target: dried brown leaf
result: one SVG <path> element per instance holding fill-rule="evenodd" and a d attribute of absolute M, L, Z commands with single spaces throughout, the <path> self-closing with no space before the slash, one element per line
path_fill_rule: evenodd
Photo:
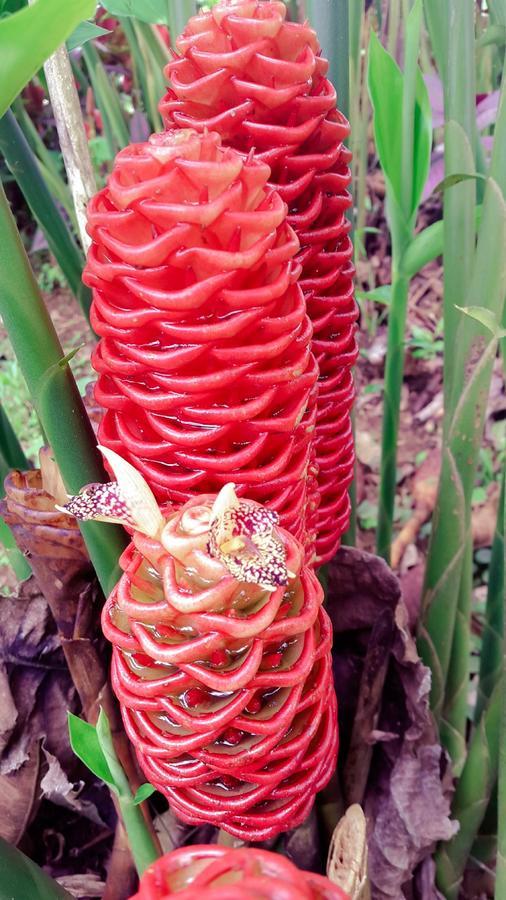
<path fill-rule="evenodd" d="M 454 833 L 456 825 L 450 821 L 450 795 L 445 774 L 446 758 L 438 742 L 429 706 L 430 672 L 419 659 L 414 641 L 409 631 L 407 611 L 402 601 L 398 582 L 384 562 L 364 552 L 343 548 L 329 567 L 327 608 L 335 629 L 333 659 L 336 688 L 340 705 L 341 755 L 341 772 L 346 769 L 351 736 L 357 708 L 366 708 L 371 681 L 362 677 L 373 625 L 387 615 L 394 615 L 394 630 L 378 716 L 368 717 L 371 728 L 369 735 L 362 730 L 361 739 L 373 748 L 371 763 L 366 779 L 364 806 L 367 818 L 372 900 L 423 900 L 413 879 L 418 866 L 430 857 L 436 842 L 446 839 Z"/>
<path fill-rule="evenodd" d="M 19 768 L 7 775 L 0 775 L 0 836 L 8 842 L 15 845 L 20 841 L 31 818 L 37 801 L 36 795 L 39 776 L 39 744 L 34 743 L 26 761 Z"/>

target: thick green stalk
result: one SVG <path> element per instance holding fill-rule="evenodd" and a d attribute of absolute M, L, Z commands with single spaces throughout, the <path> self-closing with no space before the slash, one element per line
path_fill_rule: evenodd
<path fill-rule="evenodd" d="M 118 151 L 127 146 L 130 140 L 129 132 L 120 102 L 119 96 L 106 72 L 98 52 L 92 41 L 88 41 L 83 48 L 83 55 L 93 89 L 95 102 L 101 113 L 105 136 L 109 145 L 111 156 L 115 155 Z"/>
<path fill-rule="evenodd" d="M 447 76 L 448 54 L 449 10 L 447 0 L 444 3 L 439 0 L 424 0 L 424 10 L 427 27 L 430 35 L 432 50 L 440 76 L 444 85 Z"/>
<path fill-rule="evenodd" d="M 446 900 L 457 900 L 464 870 L 473 844 L 484 817 L 497 775 L 499 748 L 499 733 L 503 703 L 504 677 L 496 686 L 487 709 L 472 736 L 465 765 L 458 783 L 452 806 L 452 814 L 458 820 L 460 827 L 453 839 L 439 848 L 436 855 L 437 883 Z"/>
<path fill-rule="evenodd" d="M 38 289 L 6 198 L 2 188 L 0 192 L 0 312 L 36 409 L 69 493 L 76 494 L 84 484 L 107 480 L 96 445 L 96 441 L 68 362 L 63 359 L 63 351 Z M 82 524 L 83 534 L 92 560 L 105 593 L 109 592 L 119 576 L 118 559 L 125 545 L 125 536 L 122 528 L 93 522 Z"/>
<path fill-rule="evenodd" d="M 452 335 L 453 359 L 452 389 L 445 415 L 447 419 L 442 448 L 442 467 L 426 571 L 423 602 L 424 616 L 420 631 L 420 651 L 426 664 L 431 667 L 433 675 L 431 702 L 437 717 L 441 715 L 452 648 L 453 634 L 462 579 L 462 570 L 467 542 L 471 540 L 471 503 L 493 363 L 497 347 L 497 338 L 474 319 L 462 314 L 456 334 Z M 464 298 L 466 307 L 485 307 L 497 321 L 501 322 L 506 292 L 506 264 L 504 254 L 506 242 L 506 206 L 504 198 L 506 191 L 506 91 L 503 87 L 496 129 L 490 177 L 487 183 L 472 275 Z M 466 652 L 457 645 L 454 653 Z"/>
<path fill-rule="evenodd" d="M 458 173 L 472 174 L 477 170 L 473 149 L 475 145 L 475 65 L 474 0 L 449 0 L 448 9 L 449 18 L 447 75 L 444 83 L 445 105 L 445 177 Z M 452 389 L 454 366 L 454 350 L 452 337 L 456 332 L 460 315 L 455 306 L 461 306 L 471 278 L 475 246 L 475 223 L 476 183 L 472 180 L 464 181 L 445 191 L 444 198 L 444 296 L 443 309 L 445 332 L 444 355 L 443 370 L 444 374 L 443 387 L 446 414 L 443 426 L 446 431 L 451 413 L 449 405 Z M 462 65 L 462 59 L 468 60 L 468 64 Z"/>
<path fill-rule="evenodd" d="M 12 111 L 10 109 L 0 120 L 0 149 L 26 200 L 34 217 L 44 233 L 50 249 L 60 266 L 69 286 L 88 320 L 91 303 L 91 292 L 82 282 L 82 272 L 84 265 L 84 257 L 51 195 L 39 169 L 38 163 Z"/>
<path fill-rule="evenodd" d="M 34 900 L 72 900 L 72 896 L 55 881 L 51 878 L 31 860 L 13 846 L 0 838 L 0 870 L 2 874 L 0 881 L 0 900 L 26 900 L 30 898 Z"/>
<path fill-rule="evenodd" d="M 391 56 L 395 59 L 397 55 L 397 50 L 400 24 L 401 14 L 401 4 L 400 0 L 390 0 L 388 7 L 388 24 L 387 49 Z"/>
<path fill-rule="evenodd" d="M 336 88 L 339 108 L 348 117 L 349 113 L 350 54 L 349 45 L 349 0 L 334 0 L 330 3 L 325 0 L 307 0 L 306 5 L 307 14 L 312 26 L 316 31 L 323 50 L 323 54 L 329 61 L 329 78 Z"/>
<path fill-rule="evenodd" d="M 504 517 L 506 470 L 503 474 L 497 521 L 490 562 L 486 610 L 480 657 L 480 667 L 477 698 L 475 713 L 476 724 L 481 717 L 495 685 L 503 670 L 503 639 L 505 619 L 504 613 L 505 579 L 505 542 Z"/>

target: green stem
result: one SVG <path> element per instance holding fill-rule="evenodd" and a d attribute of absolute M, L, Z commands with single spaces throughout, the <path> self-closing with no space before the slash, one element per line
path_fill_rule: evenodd
<path fill-rule="evenodd" d="M 4 192 L 0 189 L 0 313 L 27 384 L 36 410 L 53 451 L 67 490 L 74 495 L 84 484 L 106 480 L 106 476 L 96 445 L 96 440 L 68 362 L 63 359 L 63 351 L 38 289 Z M 126 543 L 124 533 L 121 528 L 94 522 L 82 524 L 82 531 L 92 560 L 106 595 L 119 577 L 118 559 Z"/>
<path fill-rule="evenodd" d="M 382 427 L 382 448 L 377 536 L 377 553 L 389 563 L 393 528 L 393 520 L 396 485 L 396 464 L 401 395 L 404 367 L 404 348 L 409 282 L 405 276 L 400 274 L 395 266 L 393 275 L 392 294 L 388 327 L 387 353 L 384 383 L 384 407 Z"/>
<path fill-rule="evenodd" d="M 446 900 L 457 900 L 462 877 L 472 847 L 486 812 L 497 774 L 499 750 L 499 733 L 503 704 L 503 678 L 496 686 L 488 707 L 475 731 L 470 741 L 466 762 L 455 793 L 451 812 L 460 824 L 459 830 L 452 840 L 439 848 L 436 855 L 437 883 Z"/>
<path fill-rule="evenodd" d="M 140 877 L 147 867 L 159 857 L 159 851 L 147 826 L 140 805 L 135 803 L 128 779 L 118 758 L 115 750 L 108 719 L 101 710 L 96 727 L 99 744 L 104 754 L 117 792 L 120 811 L 128 837 L 131 852 Z"/>
<path fill-rule="evenodd" d="M 349 44 L 349 0 L 333 0 L 329 3 L 318 0 L 311 0 L 306 4 L 308 16 L 313 27 L 316 31 L 323 50 L 323 54 L 329 61 L 329 78 L 336 88 L 339 108 L 345 116 L 349 116 L 350 51 Z"/>
<path fill-rule="evenodd" d="M 82 284 L 82 272 L 84 265 L 84 258 L 52 197 L 42 176 L 36 159 L 13 113 L 10 109 L 0 120 L 0 149 L 26 200 L 37 222 L 46 236 L 50 249 L 57 261 L 74 295 L 80 303 L 85 315 L 88 320 L 91 303 L 91 291 Z"/>
<path fill-rule="evenodd" d="M 400 21 L 401 7 L 400 0 L 391 0 L 388 9 L 388 28 L 387 49 L 390 55 L 395 59 L 397 55 L 397 49 Z"/>

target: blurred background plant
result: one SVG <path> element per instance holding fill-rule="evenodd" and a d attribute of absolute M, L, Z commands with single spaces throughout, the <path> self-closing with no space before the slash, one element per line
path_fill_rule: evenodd
<path fill-rule="evenodd" d="M 355 257 L 361 321 L 361 355 L 356 374 L 359 395 L 356 407 L 357 478 L 355 482 L 358 548 L 378 552 L 398 573 L 420 653 L 432 672 L 431 705 L 456 781 L 452 815 L 460 822 L 460 832 L 436 853 L 438 884 L 445 897 L 506 896 L 506 816 L 497 817 L 498 801 L 506 793 L 504 655 L 504 476 L 506 460 L 506 398 L 504 385 L 506 266 L 506 105 L 505 100 L 506 0 L 285 0 L 292 20 L 309 18 L 317 29 L 352 130 Z M 175 38 L 196 8 L 213 4 L 188 0 L 109 0 L 98 7 L 83 0 L 71 10 L 59 0 L 39 0 L 30 12 L 22 0 L 0 0 L 0 86 L 6 83 L 7 66 L 14 66 L 17 75 L 1 87 L 0 176 L 5 195 L 0 218 L 0 309 L 5 327 L 0 332 L 0 467 L 3 475 L 10 467 L 34 464 L 44 435 L 49 439 L 69 489 L 104 476 L 80 399 L 92 375 L 88 359 L 94 338 L 87 321 L 91 296 L 80 280 L 86 247 L 56 101 L 58 87 L 45 61 L 63 40 L 89 165 L 89 190 L 104 183 L 117 150 L 162 128 L 157 106 L 166 86 L 163 72 Z M 89 550 L 104 585 L 111 583 L 123 537 L 93 525 L 84 530 Z M 29 570 L 3 522 L 0 537 L 6 552 L 0 560 L 5 585 L 12 589 Z M 43 18 L 26 28 L 15 60 L 4 52 L 14 35 L 16 17 L 37 10 L 40 17 L 58 12 L 59 29 L 42 40 Z M 9 219 L 8 204 L 15 215 L 17 232 Z"/>

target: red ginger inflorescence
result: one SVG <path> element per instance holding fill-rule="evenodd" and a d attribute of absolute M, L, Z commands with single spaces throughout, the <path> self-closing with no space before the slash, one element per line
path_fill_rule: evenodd
<path fill-rule="evenodd" d="M 307 24 L 286 22 L 286 5 L 276 0 L 222 0 L 210 10 L 192 18 L 175 44 L 179 55 L 165 68 L 171 87 L 160 106 L 166 125 L 218 131 L 224 142 L 246 155 L 254 146 L 258 159 L 268 163 L 272 171 L 271 182 L 289 207 L 288 221 L 297 233 L 301 246 L 297 259 L 302 268 L 300 279 L 314 331 L 312 347 L 320 368 L 316 439 L 316 455 L 321 498 L 316 525 L 318 562 L 326 562 L 333 556 L 349 518 L 348 488 L 353 476 L 354 453 L 350 414 L 354 394 L 351 368 L 358 356 L 355 337 L 357 310 L 353 295 L 352 245 L 345 213 L 351 202 L 347 188 L 351 179 L 349 164 L 351 156 L 343 143 L 349 133 L 349 124 L 336 107 L 336 92 L 326 76 L 328 64 L 321 54 L 316 34 Z"/>
<path fill-rule="evenodd" d="M 131 900 L 166 900 L 176 895 L 181 900 L 243 900 L 349 900 L 348 895 L 325 877 L 297 869 L 293 863 L 279 854 L 253 848 L 232 849 L 214 845 L 194 845 L 168 853 L 148 868 L 142 876 L 138 892 Z"/>
<path fill-rule="evenodd" d="M 314 466 L 314 438 L 318 368 L 310 349 L 311 326 L 297 279 L 300 267 L 292 260 L 298 249 L 297 237 L 286 221 L 286 204 L 267 184 L 270 170 L 265 163 L 221 147 L 218 135 L 179 131 L 154 136 L 147 142 L 130 146 L 119 153 L 107 185 L 88 205 L 88 230 L 92 239 L 84 279 L 93 289 L 92 325 L 101 339 L 92 361 L 99 376 L 94 396 L 106 411 L 99 430 L 100 443 L 127 457 L 144 476 L 159 500 L 181 504 L 197 493 L 217 492 L 223 484 L 233 480 L 239 491 L 279 512 L 282 525 L 305 543 L 309 560 L 314 556 L 314 534 L 311 529 L 318 500 Z"/>
<path fill-rule="evenodd" d="M 252 502 L 236 500 L 221 514 L 217 510 L 221 497 L 195 497 L 170 517 L 156 538 L 136 532 L 121 561 L 124 573 L 103 610 L 103 631 L 113 645 L 112 684 L 121 706 L 126 731 L 133 742 L 144 774 L 169 800 L 178 817 L 191 824 L 211 823 L 244 840 L 263 840 L 298 825 L 307 817 L 316 793 L 326 784 L 336 764 L 338 734 L 336 700 L 332 680 L 330 620 L 322 607 L 322 589 L 311 567 L 304 566 L 302 545 L 276 523 L 277 515 Z M 77 499 L 86 513 L 88 503 Z"/>

